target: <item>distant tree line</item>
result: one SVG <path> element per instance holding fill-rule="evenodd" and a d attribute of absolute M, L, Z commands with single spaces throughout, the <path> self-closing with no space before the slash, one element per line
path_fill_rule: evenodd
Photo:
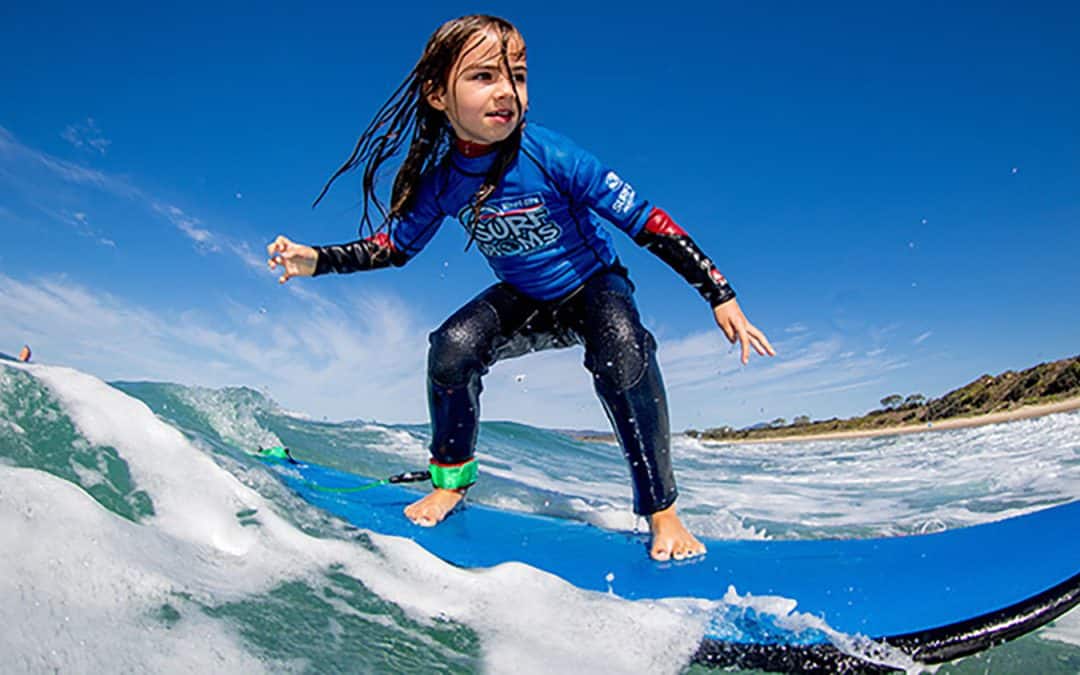
<path fill-rule="evenodd" d="M 905 397 L 899 394 L 892 394 L 880 400 L 880 403 L 885 410 L 899 410 L 918 407 L 926 405 L 927 401 L 926 397 L 920 393 L 916 393 Z"/>

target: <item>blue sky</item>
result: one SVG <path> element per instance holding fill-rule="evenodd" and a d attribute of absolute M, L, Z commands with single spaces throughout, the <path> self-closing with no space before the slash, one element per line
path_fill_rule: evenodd
<path fill-rule="evenodd" d="M 677 275 L 616 231 L 615 239 L 634 279 L 643 316 L 658 338 L 676 430 L 809 414 L 814 418 L 861 414 L 890 393 L 938 395 L 977 376 L 1077 354 L 1080 232 L 1080 9 L 1069 3 L 944 8 L 930 3 L 789 4 L 621 4 L 583 11 L 579 3 L 398 3 L 385 7 L 189 4 L 179 9 L 115 4 L 0 8 L 0 351 L 12 353 L 28 341 L 41 362 L 67 364 L 109 379 L 160 379 L 211 386 L 246 385 L 265 390 L 286 407 L 317 417 L 423 421 L 426 334 L 494 278 L 456 223 L 448 221 L 427 250 L 403 269 L 278 285 L 262 267 L 264 244 L 280 232 L 310 244 L 352 240 L 359 215 L 359 179 L 347 176 L 314 212 L 310 203 L 376 109 L 410 69 L 430 32 L 443 20 L 474 11 L 496 11 L 521 27 L 529 46 L 531 119 L 567 134 L 602 158 L 687 229 L 733 282 L 748 317 L 768 334 L 781 355 L 743 367 L 715 327 L 705 304 Z M 484 416 L 548 426 L 605 428 L 577 349 L 499 363 L 485 382 Z"/>

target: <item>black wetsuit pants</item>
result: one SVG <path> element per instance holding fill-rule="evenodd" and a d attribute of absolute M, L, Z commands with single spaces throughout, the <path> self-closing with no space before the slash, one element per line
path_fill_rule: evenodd
<path fill-rule="evenodd" d="M 564 298 L 545 302 L 529 298 L 504 282 L 491 286 L 461 308 L 431 334 L 428 367 L 429 402 L 433 431 L 431 453 L 436 463 L 457 464 L 473 458 L 478 430 L 481 378 L 496 361 L 535 351 L 584 344 L 586 368 L 593 374 L 595 387 L 623 450 L 632 475 L 635 513 L 647 515 L 669 507 L 677 497 L 669 450 L 669 420 L 665 391 L 655 355 L 655 338 L 642 326 L 625 269 L 617 265 L 594 274 L 578 289 Z"/>

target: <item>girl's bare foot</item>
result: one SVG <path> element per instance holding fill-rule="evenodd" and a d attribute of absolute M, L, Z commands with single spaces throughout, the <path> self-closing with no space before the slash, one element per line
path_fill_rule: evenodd
<path fill-rule="evenodd" d="M 663 561 L 671 559 L 680 560 L 704 554 L 706 550 L 705 546 L 690 533 L 683 525 L 676 514 L 675 505 L 650 515 L 648 518 L 652 535 L 650 555 L 654 560 Z"/>
<path fill-rule="evenodd" d="M 432 492 L 421 499 L 411 504 L 404 509 L 405 515 L 415 524 L 426 527 L 432 527 L 442 521 L 446 516 L 464 497 L 464 493 L 454 490 L 435 488 Z"/>

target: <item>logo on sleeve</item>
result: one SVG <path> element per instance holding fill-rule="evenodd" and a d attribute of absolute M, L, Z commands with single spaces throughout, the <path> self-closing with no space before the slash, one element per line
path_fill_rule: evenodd
<path fill-rule="evenodd" d="M 484 204 L 475 223 L 472 205 L 465 205 L 458 214 L 458 219 L 472 236 L 481 252 L 488 257 L 518 255 L 544 247 L 556 241 L 562 234 L 561 228 L 549 218 L 549 212 L 540 195 L 529 196 L 504 200 L 493 200 Z"/>
<path fill-rule="evenodd" d="M 634 205 L 636 195 L 634 189 L 628 184 L 624 184 L 612 206 L 612 210 L 618 214 L 623 214 L 629 212 Z"/>

